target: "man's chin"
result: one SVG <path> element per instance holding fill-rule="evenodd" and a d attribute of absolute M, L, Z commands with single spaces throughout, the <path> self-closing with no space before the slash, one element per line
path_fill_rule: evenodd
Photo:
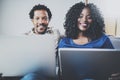
<path fill-rule="evenodd" d="M 38 32 L 38 34 L 45 34 L 47 32 L 45 31 L 41 31 L 43 32 Z"/>

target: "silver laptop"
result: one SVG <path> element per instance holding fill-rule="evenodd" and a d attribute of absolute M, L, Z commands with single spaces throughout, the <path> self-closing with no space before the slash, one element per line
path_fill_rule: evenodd
<path fill-rule="evenodd" d="M 62 80 L 82 80 L 86 79 L 103 80 L 108 80 L 108 78 L 111 74 L 115 73 L 120 72 L 120 50 L 118 49 L 87 49 L 71 48 L 60 48 L 59 51 L 59 57 L 60 69 L 60 73 L 62 77 Z"/>
<path fill-rule="evenodd" d="M 37 68 L 41 68 L 42 70 L 42 68 L 46 70 L 48 74 L 53 75 L 55 75 L 55 43 L 52 35 L 48 35 L 34 36 L 1 36 L 0 34 L 0 73 L 2 73 L 4 77 L 5 76 L 21 76 L 33 71 L 37 69 Z"/>

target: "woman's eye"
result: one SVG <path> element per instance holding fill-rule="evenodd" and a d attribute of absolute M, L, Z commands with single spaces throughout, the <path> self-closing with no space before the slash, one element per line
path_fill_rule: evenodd
<path fill-rule="evenodd" d="M 84 17 L 82 16 L 82 15 L 78 17 L 80 18 Z"/>
<path fill-rule="evenodd" d="M 89 19 L 92 19 L 91 16 L 86 17 Z"/>

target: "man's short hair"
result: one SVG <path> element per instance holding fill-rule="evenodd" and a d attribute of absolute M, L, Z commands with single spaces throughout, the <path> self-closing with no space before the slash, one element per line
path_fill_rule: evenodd
<path fill-rule="evenodd" d="M 49 18 L 49 21 L 51 19 L 52 15 L 51 11 L 50 10 L 47 6 L 39 4 L 37 5 L 35 5 L 31 10 L 29 14 L 30 19 L 33 19 L 34 15 L 34 11 L 37 10 L 46 10 L 48 14 Z"/>

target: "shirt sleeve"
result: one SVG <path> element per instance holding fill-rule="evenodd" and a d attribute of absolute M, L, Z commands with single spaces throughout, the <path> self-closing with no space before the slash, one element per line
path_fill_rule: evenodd
<path fill-rule="evenodd" d="M 58 48 L 64 48 L 69 46 L 66 45 L 66 41 L 68 41 L 68 39 L 64 37 L 62 38 L 61 38 L 58 44 Z"/>
<path fill-rule="evenodd" d="M 58 48 L 62 48 L 63 46 L 62 47 L 63 42 L 63 38 L 62 40 L 61 38 L 58 44 Z"/>

